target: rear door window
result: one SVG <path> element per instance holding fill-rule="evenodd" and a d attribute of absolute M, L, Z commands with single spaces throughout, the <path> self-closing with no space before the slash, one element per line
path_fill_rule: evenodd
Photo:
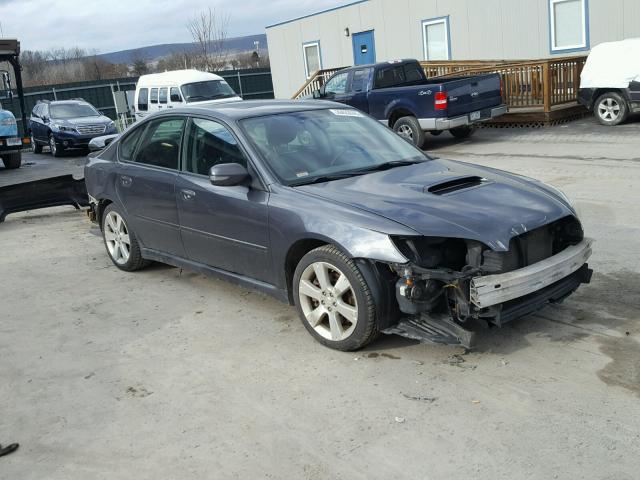
<path fill-rule="evenodd" d="M 148 89 L 146 88 L 141 88 L 139 92 L 138 98 L 138 102 L 137 107 L 138 111 L 147 111 L 148 109 Z"/>
<path fill-rule="evenodd" d="M 351 84 L 351 91 L 355 93 L 361 92 L 366 90 L 366 88 L 368 77 L 368 72 L 367 68 L 362 70 L 358 70 L 354 71 Z"/>
<path fill-rule="evenodd" d="M 135 129 L 124 138 L 122 140 L 120 143 L 120 149 L 119 156 L 121 160 L 131 161 L 137 145 L 142 134 L 147 127 L 143 126 Z"/>
<path fill-rule="evenodd" d="M 150 98 L 150 103 L 153 104 L 157 104 L 158 102 L 158 88 L 153 88 L 151 89 Z"/>

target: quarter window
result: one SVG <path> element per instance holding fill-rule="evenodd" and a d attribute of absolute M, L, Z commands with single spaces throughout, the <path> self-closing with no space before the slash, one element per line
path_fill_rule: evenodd
<path fill-rule="evenodd" d="M 151 89 L 150 98 L 150 103 L 155 104 L 159 103 L 158 102 L 158 88 L 153 88 Z"/>
<path fill-rule="evenodd" d="M 322 69 L 322 63 L 321 59 L 320 46 L 319 42 L 311 42 L 303 45 L 303 51 L 305 66 L 305 73 L 307 79 L 311 77 L 317 71 Z"/>
<path fill-rule="evenodd" d="M 147 88 L 143 88 L 139 90 L 138 98 L 138 102 L 137 107 L 138 111 L 147 111 L 148 109 L 148 90 Z"/>
<path fill-rule="evenodd" d="M 179 89 L 176 87 L 171 87 L 170 92 L 170 101 L 173 102 L 182 102 L 182 98 L 180 94 Z"/>
<path fill-rule="evenodd" d="M 583 49 L 588 48 L 588 34 L 586 18 L 587 16 L 587 9 L 586 0 L 550 0 L 550 14 L 551 48 L 552 52 L 560 52 L 568 50 Z"/>
<path fill-rule="evenodd" d="M 233 134 L 223 125 L 215 121 L 202 119 L 194 118 L 188 130 L 186 162 L 185 171 L 208 176 L 212 166 L 223 163 L 239 163 L 247 168 L 247 162 Z"/>
<path fill-rule="evenodd" d="M 330 79 L 327 83 L 325 87 L 325 94 L 342 94 L 346 93 L 346 89 L 348 77 L 348 72 L 344 72 L 336 75 Z"/>
<path fill-rule="evenodd" d="M 430 60 L 434 61 L 441 60 L 450 60 L 451 56 L 449 44 L 449 21 L 447 17 L 422 21 L 423 31 L 423 40 L 424 56 L 425 60 Z"/>
<path fill-rule="evenodd" d="M 159 103 L 164 104 L 168 103 L 167 102 L 168 92 L 168 88 L 161 88 L 159 91 Z"/>
<path fill-rule="evenodd" d="M 185 122 L 185 118 L 172 118 L 153 121 L 149 123 L 134 156 L 133 161 L 139 163 L 165 168 L 178 170 L 179 165 L 180 149 L 180 145 Z"/>

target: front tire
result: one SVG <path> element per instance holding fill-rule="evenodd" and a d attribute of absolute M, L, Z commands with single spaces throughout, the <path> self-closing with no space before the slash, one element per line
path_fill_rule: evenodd
<path fill-rule="evenodd" d="M 412 143 L 418 148 L 422 148 L 425 144 L 426 136 L 419 123 L 416 117 L 410 116 L 405 116 L 397 120 L 393 126 L 394 131 L 403 138 Z"/>
<path fill-rule="evenodd" d="M 133 271 L 138 270 L 146 266 L 146 262 L 142 257 L 140 247 L 134 232 L 130 229 L 125 219 L 118 209 L 114 204 L 109 204 L 104 212 L 102 219 L 102 230 L 103 238 L 108 255 L 114 264 L 120 269 L 126 271 Z"/>
<path fill-rule="evenodd" d="M 58 146 L 53 135 L 49 134 L 49 140 L 48 144 L 49 144 L 50 151 L 53 157 L 60 157 L 62 154 L 62 148 Z"/>
<path fill-rule="evenodd" d="M 38 154 L 42 153 L 43 147 L 37 143 L 33 134 L 31 134 L 31 144 L 33 153 Z"/>
<path fill-rule="evenodd" d="M 334 245 L 326 245 L 311 251 L 302 258 L 295 271 L 293 282 L 295 304 L 303 324 L 312 336 L 320 343 L 330 348 L 343 351 L 352 351 L 360 349 L 375 339 L 378 333 L 374 298 L 368 285 L 355 263 Z"/>
<path fill-rule="evenodd" d="M 470 138 L 473 134 L 475 132 L 476 128 L 472 126 L 460 126 L 462 127 L 457 127 L 450 130 L 449 131 L 452 136 L 458 139 L 465 139 Z"/>
<path fill-rule="evenodd" d="M 625 121 L 628 115 L 628 108 L 626 100 L 619 94 L 615 92 L 609 92 L 602 95 L 595 101 L 594 112 L 596 118 L 602 125 L 609 126 L 615 126 Z"/>
<path fill-rule="evenodd" d="M 2 160 L 6 169 L 18 169 L 21 165 L 21 152 L 7 154 L 2 157 Z"/>

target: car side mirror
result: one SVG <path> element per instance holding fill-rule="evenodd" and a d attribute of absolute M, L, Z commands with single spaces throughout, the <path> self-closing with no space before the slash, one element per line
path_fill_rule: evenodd
<path fill-rule="evenodd" d="M 210 181 L 213 185 L 220 186 L 234 186 L 243 183 L 249 176 L 247 169 L 243 166 L 237 163 L 224 163 L 222 164 L 218 164 L 211 167 L 209 175 Z"/>

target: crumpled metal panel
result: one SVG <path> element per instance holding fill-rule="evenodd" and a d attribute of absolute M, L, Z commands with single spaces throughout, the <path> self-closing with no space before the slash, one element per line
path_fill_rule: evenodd
<path fill-rule="evenodd" d="M 37 209 L 59 206 L 69 205 L 78 209 L 89 206 L 89 200 L 84 179 L 75 180 L 71 174 L 1 187 L 0 188 L 0 222 L 3 222 L 8 214 Z"/>

